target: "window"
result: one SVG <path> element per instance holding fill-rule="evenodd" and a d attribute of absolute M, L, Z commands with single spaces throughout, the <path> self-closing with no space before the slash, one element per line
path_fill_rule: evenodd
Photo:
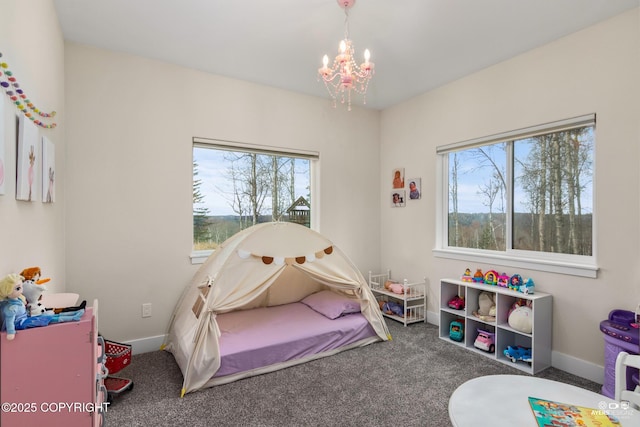
<path fill-rule="evenodd" d="M 455 258 L 491 262 L 490 258 L 516 261 L 513 266 L 582 275 L 594 277 L 597 270 L 595 264 L 593 226 L 593 183 L 595 114 L 442 147 L 437 149 L 443 174 L 442 185 L 442 234 L 437 250 L 444 257 L 448 251 Z"/>
<path fill-rule="evenodd" d="M 311 224 L 312 202 L 311 169 L 313 160 L 318 159 L 318 154 L 311 152 L 283 150 L 261 146 L 198 138 L 194 138 L 193 151 L 193 252 L 206 251 L 195 256 L 204 258 L 221 243 L 234 234 L 255 224 L 272 221 L 285 221 L 301 223 L 309 228 Z"/>

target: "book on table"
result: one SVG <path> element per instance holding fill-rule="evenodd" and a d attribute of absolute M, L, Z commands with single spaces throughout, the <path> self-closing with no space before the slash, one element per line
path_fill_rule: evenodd
<path fill-rule="evenodd" d="M 592 408 L 552 401 L 534 397 L 529 397 L 529 402 L 535 418 L 539 427 L 565 426 L 604 427 L 619 427 L 622 425 L 619 419 L 611 413 L 620 409 L 624 410 L 624 403 L 618 404 L 618 408 L 609 408 L 603 399 L 599 408 Z"/>

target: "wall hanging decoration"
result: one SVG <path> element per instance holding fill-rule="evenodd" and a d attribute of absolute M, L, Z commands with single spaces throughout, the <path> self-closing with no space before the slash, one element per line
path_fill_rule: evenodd
<path fill-rule="evenodd" d="M 55 146 L 49 139 L 43 136 L 42 139 L 42 202 L 47 203 L 53 203 L 55 199 Z"/>
<path fill-rule="evenodd" d="M 37 165 L 38 129 L 31 121 L 26 120 L 24 116 L 18 116 L 19 124 L 18 128 L 17 149 L 17 161 L 16 200 L 31 201 L 37 196 L 33 185 L 37 182 L 35 178 L 36 172 L 38 170 Z"/>
<path fill-rule="evenodd" d="M 412 200 L 416 200 L 421 198 L 421 178 L 412 178 L 407 180 L 409 184 L 409 199 Z"/>
<path fill-rule="evenodd" d="M 4 99 L 0 99 L 0 196 L 5 194 L 5 144 L 5 134 L 6 130 L 5 115 L 4 106 L 5 102 Z"/>
<path fill-rule="evenodd" d="M 12 71 L 8 69 L 9 65 L 5 62 L 0 62 L 0 85 L 4 90 L 6 94 L 13 103 L 23 114 L 26 117 L 35 124 L 43 128 L 51 129 L 57 127 L 56 123 L 45 124 L 35 116 L 38 116 L 44 118 L 51 118 L 55 116 L 56 112 L 46 113 L 36 107 L 27 96 L 24 90 L 20 86 Z M 0 51 L 0 58 L 2 57 L 2 53 Z"/>
<path fill-rule="evenodd" d="M 394 207 L 404 207 L 406 198 L 405 190 L 397 190 L 397 189 L 391 191 L 391 206 Z"/>

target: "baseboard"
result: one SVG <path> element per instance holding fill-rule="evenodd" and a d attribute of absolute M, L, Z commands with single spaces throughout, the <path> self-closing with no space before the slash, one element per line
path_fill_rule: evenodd
<path fill-rule="evenodd" d="M 555 351 L 552 351 L 551 360 L 552 367 L 556 368 L 569 373 L 589 380 L 602 385 L 604 381 L 604 367 L 592 363 L 584 360 Z M 439 313 L 427 312 L 427 322 L 437 326 L 439 326 Z"/>
<path fill-rule="evenodd" d="M 148 337 L 134 340 L 126 341 L 123 343 L 132 345 L 132 353 L 133 355 L 156 351 L 160 350 L 161 347 L 164 342 L 166 335 L 157 335 L 159 336 Z"/>

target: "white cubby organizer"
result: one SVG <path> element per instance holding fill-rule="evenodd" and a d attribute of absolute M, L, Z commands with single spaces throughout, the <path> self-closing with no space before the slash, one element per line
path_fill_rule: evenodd
<path fill-rule="evenodd" d="M 498 286 L 452 279 L 440 279 L 439 325 L 439 337 L 453 344 L 496 360 L 530 374 L 535 374 L 551 366 L 552 322 L 552 296 L 546 293 L 536 292 L 532 294 L 526 294 Z M 532 333 L 523 333 L 510 327 L 508 321 L 508 312 L 515 301 L 520 298 L 530 300 L 532 304 Z M 484 291 L 491 293 L 495 296 L 496 312 L 496 321 L 484 321 L 473 315 L 473 311 L 478 311 L 478 296 Z M 477 329 L 482 329 L 495 333 L 495 353 L 488 353 L 473 346 L 477 335 Z M 532 359 L 531 363 L 521 361 L 513 362 L 509 359 L 503 353 L 507 346 L 520 346 L 531 348 L 532 354 Z M 450 339 L 449 334 L 450 323 L 455 320 L 460 321 L 464 326 L 464 339 L 459 342 Z M 453 309 L 448 307 L 448 302 L 457 294 L 465 299 L 465 308 L 460 310 Z"/>

